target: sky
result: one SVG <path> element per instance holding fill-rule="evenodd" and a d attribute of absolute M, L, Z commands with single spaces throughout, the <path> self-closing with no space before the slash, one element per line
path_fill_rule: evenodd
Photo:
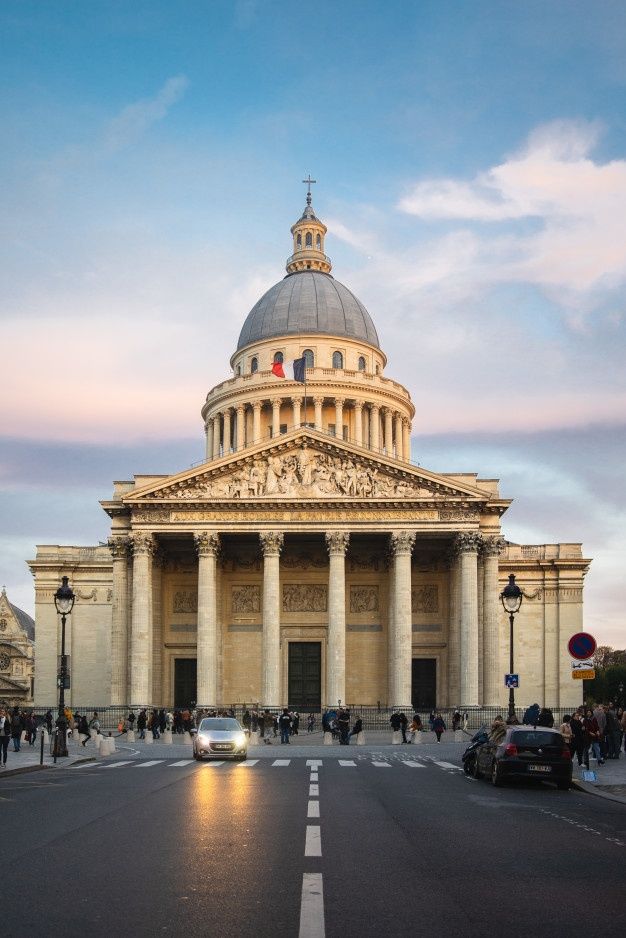
<path fill-rule="evenodd" d="M 501 495 L 515 499 L 503 520 L 505 536 L 519 543 L 580 542 L 593 563 L 586 580 L 584 625 L 600 642 L 623 648 L 626 524 L 622 487 L 626 457 L 626 6 L 621 1 L 415 0 L 322 0 L 309 7 L 275 0 L 33 2 L 5 0 L 0 7 L 0 226 L 0 305 L 3 391 L 0 397 L 0 576 L 12 601 L 32 613 L 35 600 L 27 561 L 41 543 L 91 544 L 107 538 L 107 520 L 97 501 L 110 496 L 113 479 L 179 471 L 204 458 L 200 409 L 208 389 L 226 377 L 242 321 L 261 294 L 282 277 L 291 246 L 289 228 L 303 210 L 307 173 L 317 179 L 312 204 L 330 229 L 325 243 L 336 275 L 370 310 L 389 361 L 386 373 L 408 387 L 416 406 L 412 443 L 413 460 L 436 472 L 472 472 L 501 479 Z"/>

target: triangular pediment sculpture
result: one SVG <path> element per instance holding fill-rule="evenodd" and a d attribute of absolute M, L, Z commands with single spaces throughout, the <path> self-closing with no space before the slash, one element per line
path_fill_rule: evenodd
<path fill-rule="evenodd" d="M 130 492 L 123 497 L 124 504 L 133 504 L 166 501 L 187 502 L 237 500 L 247 501 L 352 499 L 359 500 L 435 500 L 460 499 L 484 503 L 490 496 L 479 489 L 448 480 L 422 469 L 308 430 L 300 430 L 257 446 L 153 483 L 137 491 Z"/>

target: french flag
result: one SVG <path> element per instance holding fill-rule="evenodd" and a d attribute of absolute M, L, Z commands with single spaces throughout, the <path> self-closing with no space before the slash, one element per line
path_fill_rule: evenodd
<path fill-rule="evenodd" d="M 306 368 L 304 356 L 287 363 L 275 362 L 272 365 L 272 372 L 276 377 L 286 379 L 285 367 L 292 372 L 293 380 L 301 383 L 305 383 L 305 374 Z"/>

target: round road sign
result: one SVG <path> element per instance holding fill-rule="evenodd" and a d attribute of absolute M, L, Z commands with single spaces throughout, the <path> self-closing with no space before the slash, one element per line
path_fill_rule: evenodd
<path fill-rule="evenodd" d="M 585 660 L 592 657 L 596 650 L 596 640 L 591 634 L 584 632 L 580 632 L 573 635 L 568 642 L 568 649 L 572 657 L 578 660 Z"/>

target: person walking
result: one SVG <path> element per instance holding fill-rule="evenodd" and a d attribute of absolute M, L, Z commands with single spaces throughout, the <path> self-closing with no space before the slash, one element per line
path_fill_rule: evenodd
<path fill-rule="evenodd" d="M 433 724 L 433 730 L 435 733 L 438 743 L 440 743 L 442 734 L 446 731 L 446 725 L 440 713 L 437 713 L 434 719 Z"/>
<path fill-rule="evenodd" d="M 310 713 L 307 719 L 307 733 L 310 734 L 314 732 L 315 722 L 315 715 L 312 713 Z"/>
<path fill-rule="evenodd" d="M 538 716 L 536 725 L 546 728 L 553 728 L 555 723 L 553 714 L 550 708 L 545 707 L 541 709 L 541 710 Z"/>
<path fill-rule="evenodd" d="M 394 711 L 391 716 L 389 721 L 391 725 L 393 733 L 400 731 L 401 727 L 401 718 L 400 713 L 395 710 Z"/>
<path fill-rule="evenodd" d="M 349 734 L 348 740 L 348 744 L 351 737 L 354 736 L 358 736 L 363 730 L 363 723 L 362 718 L 358 717 L 355 721 L 354 726 L 352 730 Z"/>
<path fill-rule="evenodd" d="M 52 735 L 53 718 L 51 710 L 48 709 L 44 717 L 44 721 L 49 735 Z"/>
<path fill-rule="evenodd" d="M 9 740 L 11 739 L 11 720 L 7 711 L 4 707 L 0 707 L 0 765 L 3 769 L 6 766 Z"/>
<path fill-rule="evenodd" d="M 33 712 L 31 710 L 26 718 L 26 724 L 27 740 L 30 747 L 34 747 L 37 734 L 37 726 Z"/>
<path fill-rule="evenodd" d="M 145 733 L 147 722 L 147 715 L 145 709 L 141 709 L 139 714 L 137 718 L 137 728 L 139 733 L 138 740 L 145 740 Z"/>
<path fill-rule="evenodd" d="M 284 708 L 279 720 L 279 724 L 281 736 L 281 744 L 290 744 L 290 738 L 292 719 L 287 708 Z"/>
<path fill-rule="evenodd" d="M 298 711 L 293 711 L 293 735 L 299 735 L 299 731 L 300 715 Z"/>
<path fill-rule="evenodd" d="M 583 755 L 585 767 L 589 770 L 589 755 L 590 749 L 599 766 L 604 764 L 600 743 L 601 734 L 598 723 L 591 709 L 588 709 L 583 723 L 585 735 L 585 746 Z"/>
<path fill-rule="evenodd" d="M 407 734 L 408 720 L 406 715 L 403 711 L 400 714 L 400 728 L 402 735 L 402 744 L 408 744 Z"/>
<path fill-rule="evenodd" d="M 346 708 L 340 708 L 337 719 L 340 739 L 340 745 L 349 745 L 350 719 L 350 711 Z"/>
<path fill-rule="evenodd" d="M 13 709 L 10 720 L 11 726 L 11 736 L 13 743 L 14 752 L 19 752 L 21 747 L 21 734 L 24 728 L 24 722 L 19 707 L 15 706 Z"/>
<path fill-rule="evenodd" d="M 78 728 L 79 736 L 82 746 L 85 747 L 87 742 L 90 738 L 89 724 L 87 720 L 86 715 L 81 715 L 78 721 Z"/>
<path fill-rule="evenodd" d="M 540 708 L 538 703 L 534 703 L 528 707 L 524 713 L 522 721 L 524 725 L 536 726 L 540 712 Z"/>
<path fill-rule="evenodd" d="M 577 760 L 578 766 L 582 766 L 585 746 L 585 733 L 583 724 L 579 712 L 575 711 L 572 715 L 569 724 L 571 735 L 571 739 L 569 744 L 572 755 L 572 760 L 575 754 Z"/>
<path fill-rule="evenodd" d="M 152 732 L 153 740 L 157 740 L 160 739 L 159 720 L 159 715 L 156 709 L 153 709 L 151 713 L 150 722 L 150 728 Z"/>

